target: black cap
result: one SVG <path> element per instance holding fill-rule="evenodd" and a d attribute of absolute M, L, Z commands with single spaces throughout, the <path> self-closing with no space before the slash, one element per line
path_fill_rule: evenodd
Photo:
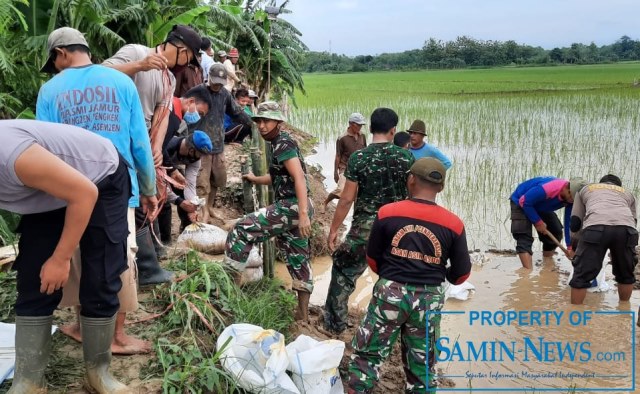
<path fill-rule="evenodd" d="M 174 25 L 172 29 L 167 38 L 168 41 L 172 38 L 176 38 L 183 42 L 193 53 L 193 57 L 191 63 L 196 66 L 200 66 L 197 57 L 199 53 L 202 43 L 202 38 L 195 30 L 188 26 L 184 25 Z"/>

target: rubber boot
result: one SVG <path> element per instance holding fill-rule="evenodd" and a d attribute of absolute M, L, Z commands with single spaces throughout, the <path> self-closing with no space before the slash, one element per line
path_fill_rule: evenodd
<path fill-rule="evenodd" d="M 166 259 L 168 256 L 166 247 L 160 243 L 162 240 L 161 238 L 162 236 L 159 223 L 159 219 L 157 219 L 152 223 L 153 227 L 153 233 L 151 233 L 151 237 L 156 254 L 158 260 Z"/>
<path fill-rule="evenodd" d="M 173 278 L 173 273 L 160 267 L 159 263 L 153 243 L 151 234 L 148 225 L 136 231 L 136 239 L 138 246 L 138 250 L 136 254 L 136 261 L 138 272 L 138 281 L 140 286 L 171 282 Z"/>
<path fill-rule="evenodd" d="M 16 360 L 13 382 L 8 394 L 41 394 L 47 392 L 47 388 L 44 374 L 49 358 L 51 350 L 51 336 L 52 316 L 37 317 L 25 316 L 16 316 L 16 333 L 15 338 Z"/>
<path fill-rule="evenodd" d="M 116 315 L 108 318 L 89 318 L 84 316 L 80 316 L 81 328 L 83 335 L 83 353 L 86 371 L 85 374 L 85 386 L 91 392 L 102 394 L 127 394 L 132 392 L 128 387 L 114 378 L 109 371 L 111 359 L 111 346 L 113 339 L 116 317 Z"/>
<path fill-rule="evenodd" d="M 166 245 L 170 244 L 172 240 L 172 205 L 168 203 L 165 203 L 157 219 L 159 231 L 158 237 L 159 236 L 162 243 Z"/>

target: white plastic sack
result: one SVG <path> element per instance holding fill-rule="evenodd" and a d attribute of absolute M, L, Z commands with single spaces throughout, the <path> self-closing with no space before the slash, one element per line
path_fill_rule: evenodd
<path fill-rule="evenodd" d="M 475 291 L 475 286 L 467 281 L 464 282 L 460 285 L 455 285 L 445 280 L 445 300 L 449 298 L 454 298 L 463 301 L 467 300 L 471 290 Z"/>
<path fill-rule="evenodd" d="M 588 288 L 587 291 L 593 293 L 610 291 L 613 288 L 608 284 L 606 280 L 606 265 L 603 266 L 598 275 L 591 283 L 591 287 Z M 572 266 L 571 268 L 568 283 L 571 281 L 574 271 Z"/>
<path fill-rule="evenodd" d="M 223 253 L 225 249 L 225 244 L 228 232 L 213 225 L 201 223 L 194 223 L 187 226 L 178 238 L 178 244 L 201 252 L 215 254 Z"/>
<path fill-rule="evenodd" d="M 218 351 L 222 350 L 221 361 L 223 368 L 237 379 L 239 387 L 253 393 L 268 394 L 281 393 L 285 394 L 301 394 L 285 371 L 289 363 L 283 335 L 273 330 L 266 330 L 258 326 L 247 324 L 232 324 L 223 331 L 216 342 Z"/>
<path fill-rule="evenodd" d="M 338 371 L 338 367 L 343 356 L 345 346 L 344 342 L 337 340 L 328 340 L 320 342 L 306 335 L 300 335 L 297 339 L 285 347 L 289 358 L 289 365 L 288 370 L 292 371 L 292 379 L 295 384 L 301 393 L 310 394 L 344 394 L 344 388 Z"/>

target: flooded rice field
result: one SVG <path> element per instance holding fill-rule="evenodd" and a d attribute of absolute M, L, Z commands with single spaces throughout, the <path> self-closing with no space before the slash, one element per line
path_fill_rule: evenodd
<path fill-rule="evenodd" d="M 542 261 L 539 242 L 535 242 L 534 270 L 523 270 L 516 256 L 490 254 L 487 250 L 515 249 L 510 230 L 508 197 L 519 183 L 534 176 L 549 175 L 565 178 L 579 176 L 593 182 L 609 172 L 618 175 L 626 188 L 638 196 L 640 191 L 640 117 L 637 106 L 640 90 L 630 86 L 629 74 L 608 75 L 606 82 L 597 78 L 582 79 L 562 70 L 546 75 L 539 70 L 529 75 L 523 71 L 511 82 L 502 79 L 498 88 L 482 90 L 482 78 L 493 79 L 488 70 L 470 70 L 466 73 L 424 73 L 422 80 L 397 73 L 380 74 L 384 79 L 366 81 L 360 75 L 357 86 L 344 76 L 318 76 L 306 81 L 308 96 L 298 100 L 298 108 L 292 110 L 290 122 L 318 137 L 316 153 L 307 160 L 323 168 L 327 190 L 333 189 L 333 166 L 336 138 L 344 132 L 350 112 L 360 112 L 367 117 L 378 106 L 390 107 L 400 115 L 398 130 L 406 130 L 414 119 L 423 119 L 427 125 L 427 142 L 435 145 L 452 159 L 453 166 L 447 175 L 447 185 L 437 202 L 460 216 L 465 223 L 470 250 L 476 250 L 472 275 L 469 280 L 475 287 L 467 301 L 448 299 L 442 314 L 441 337 L 438 369 L 455 384 L 455 389 L 440 388 L 439 392 L 479 389 L 485 392 L 584 392 L 610 389 L 619 392 L 640 392 L 640 380 L 635 372 L 640 350 L 638 335 L 630 314 L 638 310 L 640 294 L 636 289 L 629 303 L 619 303 L 610 267 L 606 268 L 609 291 L 588 294 L 584 306 L 570 306 L 568 281 L 571 269 L 570 262 L 562 255 Z M 313 262 L 316 287 L 311 302 L 317 305 L 324 305 L 331 269 L 331 258 L 321 257 Z M 350 301 L 352 308 L 365 308 L 377 277 L 367 269 Z M 448 77 L 455 88 L 444 88 Z"/>

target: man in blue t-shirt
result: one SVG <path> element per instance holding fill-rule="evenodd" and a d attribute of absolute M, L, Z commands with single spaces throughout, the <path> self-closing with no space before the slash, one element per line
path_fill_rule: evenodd
<path fill-rule="evenodd" d="M 114 144 L 118 152 L 130 165 L 129 171 L 132 196 L 129 201 L 129 237 L 127 242 L 129 247 L 129 267 L 133 266 L 136 247 L 135 236 L 135 224 L 133 210 L 140 205 L 151 215 L 155 215 L 157 207 L 155 170 L 151 147 L 140 100 L 135 84 L 128 76 L 112 68 L 92 64 L 89 45 L 80 31 L 67 27 L 63 27 L 52 32 L 47 40 L 49 59 L 41 71 L 57 74 L 39 90 L 35 117 L 39 120 L 78 126 L 108 139 Z M 129 269 L 122 274 L 122 289 L 119 294 L 120 308 L 116 321 L 114 341 L 112 347 L 113 352 L 119 354 L 131 354 L 150 351 L 150 343 L 126 335 L 124 331 L 125 313 L 134 311 L 138 308 L 135 269 Z M 69 282 L 66 286 L 61 306 L 79 305 L 78 295 L 82 298 L 84 290 L 77 288 L 81 263 L 76 256 L 73 263 Z M 78 324 L 60 328 L 65 333 L 78 340 L 82 340 Z"/>
<path fill-rule="evenodd" d="M 452 164 L 450 159 L 436 147 L 424 142 L 424 139 L 426 135 L 426 124 L 421 120 L 415 120 L 407 131 L 410 135 L 410 142 L 409 149 L 416 160 L 425 157 L 432 157 L 437 159 L 442 162 L 447 171 L 451 168 Z"/>

